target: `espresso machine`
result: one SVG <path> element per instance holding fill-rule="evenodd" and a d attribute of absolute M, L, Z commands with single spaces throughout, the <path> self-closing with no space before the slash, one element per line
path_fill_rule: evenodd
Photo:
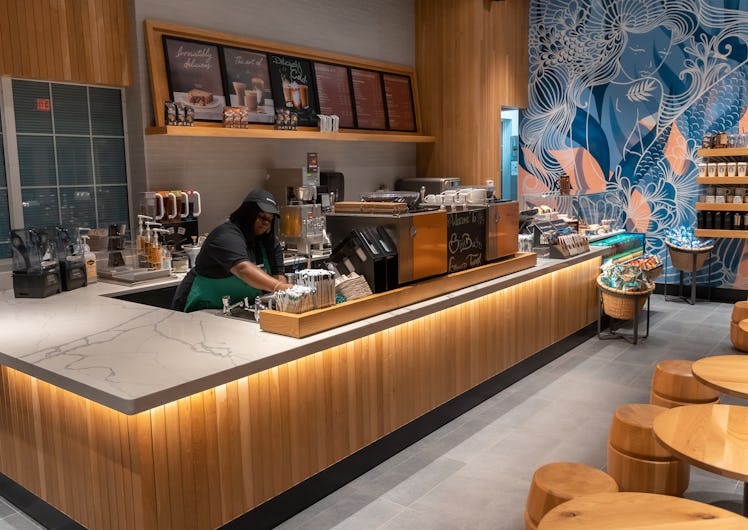
<path fill-rule="evenodd" d="M 326 205 L 320 203 L 318 195 L 319 175 L 318 171 L 309 171 L 309 165 L 303 168 L 281 169 L 268 169 L 265 188 L 272 193 L 278 203 L 280 212 L 279 237 L 285 244 L 286 252 L 309 258 L 326 257 L 330 252 L 330 244 L 326 232 L 326 223 L 324 212 Z"/>

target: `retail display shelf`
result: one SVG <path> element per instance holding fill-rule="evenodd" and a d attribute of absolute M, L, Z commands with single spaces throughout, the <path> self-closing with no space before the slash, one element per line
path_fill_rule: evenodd
<path fill-rule="evenodd" d="M 717 157 L 739 157 L 744 156 L 748 157 L 748 148 L 744 147 L 740 147 L 736 148 L 721 148 L 699 149 L 697 153 L 700 157 L 706 158 Z"/>
<path fill-rule="evenodd" d="M 719 184 L 724 185 L 728 184 L 743 185 L 748 185 L 748 177 L 697 177 L 695 183 L 705 185 L 717 185 Z"/>
<path fill-rule="evenodd" d="M 314 140 L 388 142 L 413 143 L 435 143 L 435 137 L 417 134 L 395 133 L 385 131 L 379 132 L 368 132 L 348 131 L 333 133 L 323 133 L 313 129 L 285 130 L 278 130 L 267 128 L 250 128 L 246 129 L 226 128 L 218 126 L 201 125 L 192 127 L 180 126 L 148 127 L 144 132 L 148 135 L 164 135 L 177 137 L 208 137 L 231 138 L 277 139 L 296 140 Z"/>
<path fill-rule="evenodd" d="M 695 206 L 696 210 L 715 211 L 740 211 L 744 212 L 748 211 L 748 203 L 717 203 L 697 202 Z"/>
<path fill-rule="evenodd" d="M 748 230 L 733 230 L 711 229 L 695 229 L 693 234 L 699 237 L 723 238 L 748 239 Z"/>

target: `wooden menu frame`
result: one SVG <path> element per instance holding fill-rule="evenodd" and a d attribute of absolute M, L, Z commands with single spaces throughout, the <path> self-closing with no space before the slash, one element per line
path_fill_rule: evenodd
<path fill-rule="evenodd" d="M 163 103 L 169 100 L 169 88 L 162 39 L 167 36 L 206 42 L 217 45 L 301 58 L 316 62 L 330 63 L 354 68 L 374 70 L 385 74 L 389 73 L 408 77 L 411 83 L 415 116 L 416 130 L 405 134 L 416 136 L 423 134 L 419 112 L 418 91 L 415 71 L 412 67 L 370 60 L 280 43 L 253 39 L 245 37 L 153 20 L 145 20 L 144 25 L 147 55 L 150 79 L 154 126 L 165 127 Z M 403 136 L 403 131 L 346 129 L 346 133 L 360 133 Z M 194 127 L 221 127 L 221 123 L 196 122 Z M 248 126 L 252 129 L 272 129 L 273 125 L 252 123 Z M 317 127 L 299 127 L 300 130 L 315 131 Z"/>

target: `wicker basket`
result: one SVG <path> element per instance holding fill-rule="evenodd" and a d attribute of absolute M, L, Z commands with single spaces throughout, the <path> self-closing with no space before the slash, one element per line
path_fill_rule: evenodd
<path fill-rule="evenodd" d="M 676 269 L 687 272 L 694 272 L 702 267 L 711 253 L 713 246 L 691 249 L 678 247 L 666 242 L 669 252 L 672 264 Z"/>
<path fill-rule="evenodd" d="M 601 294 L 603 312 L 610 317 L 622 320 L 632 320 L 642 309 L 648 297 L 654 290 L 654 286 L 646 290 L 640 291 L 625 291 L 612 288 L 602 283 L 600 275 L 597 278 L 597 284 Z"/>
<path fill-rule="evenodd" d="M 650 281 L 653 281 L 662 275 L 663 271 L 663 267 L 664 266 L 660 265 L 650 270 L 645 270 L 643 271 L 646 275 Z"/>

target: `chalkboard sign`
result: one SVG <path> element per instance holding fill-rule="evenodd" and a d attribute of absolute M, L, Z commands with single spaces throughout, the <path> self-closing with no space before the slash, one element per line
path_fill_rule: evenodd
<path fill-rule="evenodd" d="M 229 100 L 232 106 L 245 106 L 248 111 L 249 121 L 255 123 L 273 123 L 275 110 L 271 87 L 267 56 L 265 53 L 229 47 L 222 47 L 226 76 L 226 92 L 229 96 Z"/>
<path fill-rule="evenodd" d="M 316 126 L 318 110 L 312 65 L 309 60 L 294 57 L 270 54 L 269 58 L 270 74 L 272 83 L 273 93 L 276 108 L 287 109 L 297 112 L 299 126 Z"/>
<path fill-rule="evenodd" d="M 456 272 L 485 264 L 485 252 L 486 208 L 456 211 L 447 214 L 448 272 Z"/>
<path fill-rule="evenodd" d="M 179 102 L 195 107 L 195 120 L 216 121 L 221 121 L 225 104 L 224 87 L 218 46 L 214 44 L 164 36 L 163 40 L 165 52 L 170 97 L 172 101 Z"/>

